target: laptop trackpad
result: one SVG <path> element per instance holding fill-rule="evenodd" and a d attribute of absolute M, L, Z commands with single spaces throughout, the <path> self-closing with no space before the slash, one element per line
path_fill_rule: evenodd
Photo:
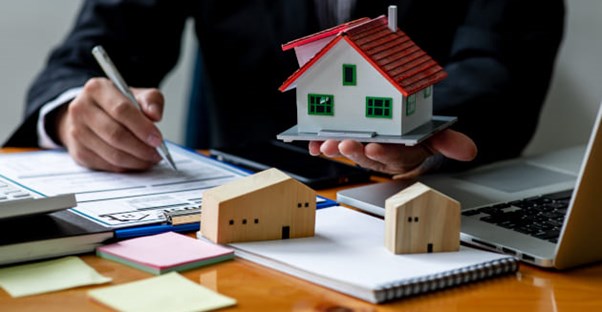
<path fill-rule="evenodd" d="M 480 185 L 506 192 L 512 193 L 545 186 L 563 182 L 573 181 L 575 177 L 571 175 L 550 170 L 537 166 L 524 163 L 517 163 L 517 164 L 483 170 L 477 172 L 473 172 L 457 175 L 456 178 Z"/>

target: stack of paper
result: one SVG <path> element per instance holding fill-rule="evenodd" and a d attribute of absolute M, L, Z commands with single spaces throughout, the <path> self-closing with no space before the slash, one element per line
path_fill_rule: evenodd
<path fill-rule="evenodd" d="M 101 257 L 122 263 L 156 275 L 173 271 L 182 271 L 234 258 L 234 253 L 232 249 L 172 232 L 168 232 L 162 234 L 132 239 L 97 248 L 97 255 Z"/>

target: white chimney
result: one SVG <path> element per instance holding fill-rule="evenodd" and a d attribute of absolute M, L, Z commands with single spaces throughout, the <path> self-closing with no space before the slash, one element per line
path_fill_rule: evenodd
<path fill-rule="evenodd" d="M 397 6 L 393 5 L 390 5 L 388 8 L 388 27 L 392 32 L 396 32 L 397 28 Z"/>

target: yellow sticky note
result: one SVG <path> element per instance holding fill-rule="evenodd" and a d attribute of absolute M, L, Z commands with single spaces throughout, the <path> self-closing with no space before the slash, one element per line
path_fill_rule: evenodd
<path fill-rule="evenodd" d="M 29 264 L 16 266 L 0 269 L 0 284 L 12 297 L 19 297 L 61 290 L 80 286 L 106 283 L 112 280 L 99 274 L 94 269 L 89 266 L 78 257 L 66 257 L 59 259 Z"/>
<path fill-rule="evenodd" d="M 121 311 L 169 311 L 173 312 L 178 311 L 206 311 L 226 307 L 236 304 L 236 300 L 219 294 L 187 279 L 176 272 L 172 272 L 167 274 L 130 283 L 92 290 L 88 292 L 89 296 L 98 301 L 114 309 Z"/>

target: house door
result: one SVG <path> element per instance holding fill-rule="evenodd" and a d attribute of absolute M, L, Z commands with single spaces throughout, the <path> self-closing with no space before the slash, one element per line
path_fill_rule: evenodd
<path fill-rule="evenodd" d="M 282 239 L 289 239 L 290 237 L 290 226 L 283 226 L 282 229 Z"/>

